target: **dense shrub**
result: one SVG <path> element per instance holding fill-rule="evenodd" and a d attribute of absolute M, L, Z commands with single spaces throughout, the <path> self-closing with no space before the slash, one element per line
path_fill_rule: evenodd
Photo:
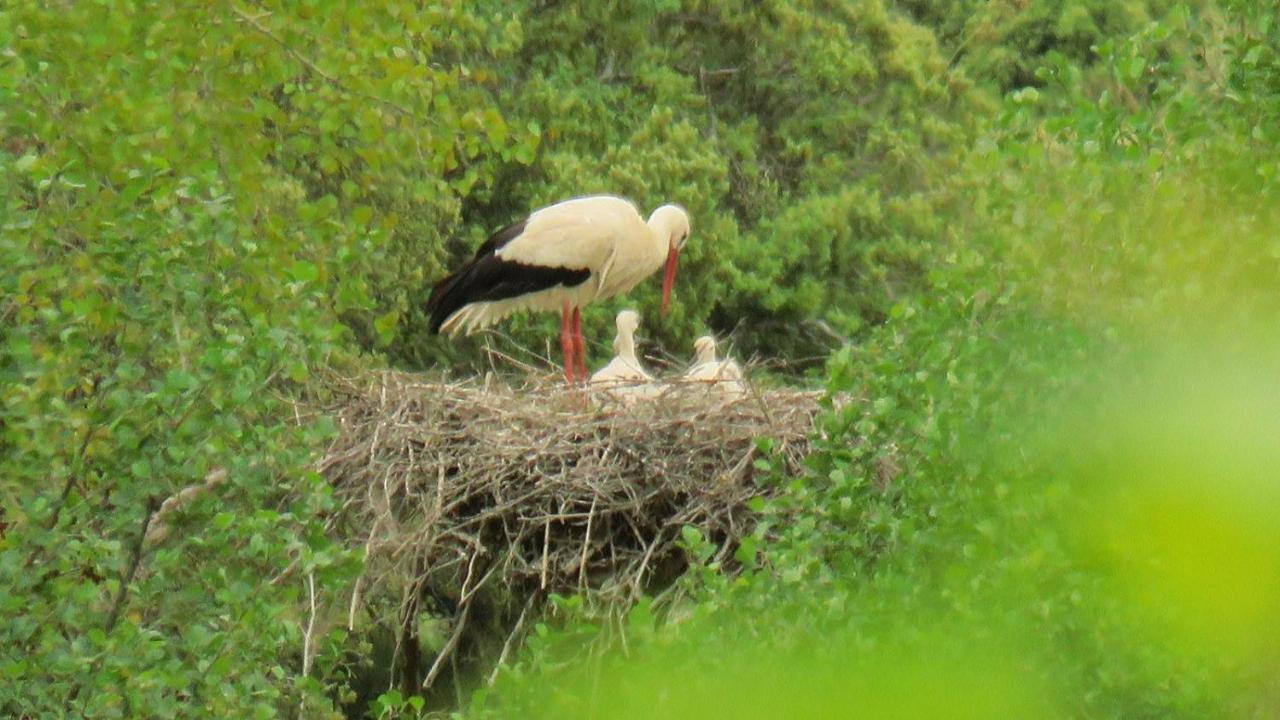
<path fill-rule="evenodd" d="M 950 62 L 964 69 L 981 82 L 1003 91 L 1040 84 L 1036 73 L 1049 56 L 1061 56 L 1077 67 L 1088 68 L 1097 60 L 1097 47 L 1113 39 L 1130 35 L 1174 9 L 1187 5 L 1200 6 L 1201 2 L 1179 3 L 1174 0 L 1038 0 L 1031 2 L 1015 0 L 964 0 L 957 2 L 942 0 L 905 0 L 901 4 L 921 23 L 932 28 L 949 51 Z"/>
<path fill-rule="evenodd" d="M 938 651 L 945 664 L 892 664 L 908 696 L 940 666 L 945 688 L 972 685 L 969 664 L 1000 680 L 977 708 L 1125 717 L 1269 712 L 1242 663 L 1267 675 L 1275 660 L 1244 635 L 1272 640 L 1274 587 L 1242 584 L 1234 569 L 1272 568 L 1275 526 L 1222 504 L 1242 533 L 1173 506 L 1228 563 L 1194 563 L 1169 577 L 1134 572 L 1149 588 L 1130 603 L 1114 547 L 1078 540 L 1107 528 L 1061 522 L 1113 502 L 1159 553 L 1184 547 L 1136 504 L 1097 490 L 1116 475 L 1083 473 L 1067 459 L 1114 457 L 1066 415 L 1105 419 L 1107 393 L 1130 382 L 1160 397 L 1190 397 L 1165 415 L 1230 419 L 1183 386 L 1150 381 L 1143 358 L 1195 341 L 1266 358 L 1253 342 L 1275 322 L 1277 123 L 1280 118 L 1280 28 L 1273 3 L 1056 0 L 945 3 L 926 0 L 392 2 L 363 7 L 324 0 L 231 8 L 123 3 L 9 3 L 0 14 L 0 645 L 0 713 L 18 716 L 330 716 L 357 641 L 341 629 L 358 561 L 328 529 L 332 497 L 311 466 L 332 428 L 294 412 L 314 370 L 388 361 L 428 371 L 479 367 L 479 343 L 426 337 L 420 312 L 427 286 L 492 231 L 533 207 L 578 193 L 607 191 L 691 208 L 695 229 L 672 316 L 645 329 L 676 355 L 701 331 L 732 334 L 741 354 L 759 353 L 819 373 L 833 394 L 810 473 L 775 479 L 785 490 L 735 556 L 738 574 L 703 565 L 682 582 L 690 601 L 671 610 L 642 600 L 622 624 L 636 659 L 596 654 L 584 681 L 644 699 L 679 676 L 693 699 L 706 687 L 753 699 L 752 657 L 821 698 L 840 663 L 877 672 L 866 660 Z M 472 712 L 584 712 L 584 693 L 545 697 L 585 638 L 607 646 L 580 599 L 561 599 Z M 1207 578 L 1261 603 L 1226 603 L 1225 620 L 1195 626 L 1164 614 L 1212 615 L 1195 587 Z M 555 320 L 524 318 L 508 326 L 517 342 L 539 349 Z M 1115 433 L 1138 444 L 1160 418 L 1116 412 Z M 746 686 L 717 686 L 712 663 L 740 650 Z M 376 708 L 413 713 L 423 701 L 387 694 Z M 1231 459 L 1220 433 L 1204 432 L 1206 457 Z M 184 488 L 204 487 L 181 512 L 159 509 Z M 609 311 L 588 314 L 590 335 L 607 338 Z M 654 311 L 652 283 L 622 302 Z M 711 557 L 706 538 L 685 534 L 691 558 Z M 1079 439 L 1085 455 L 1055 455 L 1059 438 Z M 1237 356 L 1223 356 L 1203 377 L 1221 380 Z M 1273 459 L 1249 444 L 1239 469 Z M 1260 428 L 1221 423 L 1252 443 Z M 1031 661 L 1013 672 L 999 658 L 1024 655 Z M 766 441 L 757 467 L 770 472 Z"/>
<path fill-rule="evenodd" d="M 294 423 L 289 399 L 314 367 L 350 354 L 359 339 L 389 335 L 397 313 L 444 256 L 438 238 L 458 215 L 461 195 L 537 142 L 524 131 L 507 129 L 484 88 L 452 59 L 463 53 L 502 54 L 519 36 L 506 19 L 451 5 L 421 13 L 417 3 L 383 4 L 377 12 L 312 4 L 238 10 L 175 5 L 19 3 L 0 12 L 1 214 L 0 477 L 4 530 L 1 545 L 0 713 L 19 716 L 264 715 L 321 700 L 302 671 L 304 587 L 338 588 L 353 568 L 322 530 L 328 492 L 308 466 L 326 428 Z M 165 542 L 139 546 L 159 503 L 221 467 L 230 480 L 195 504 Z"/>
<path fill-rule="evenodd" d="M 778 478 L 788 493 L 761 509 L 764 521 L 733 578 L 711 565 L 687 578 L 695 600 L 670 610 L 665 626 L 643 605 L 623 628 L 626 650 L 583 669 L 564 660 L 562 647 L 543 636 L 484 705 L 495 712 L 582 716 L 619 697 L 628 717 L 771 717 L 784 712 L 850 714 L 888 707 L 931 716 L 1245 717 L 1274 712 L 1271 641 L 1280 594 L 1270 580 L 1280 525 L 1249 510 L 1273 501 L 1274 485 L 1262 478 L 1275 467 L 1274 398 L 1258 369 L 1274 360 L 1273 327 L 1280 313 L 1276 283 L 1274 145 L 1263 122 L 1276 97 L 1257 67 L 1269 58 L 1267 10 L 1234 16 L 1182 12 L 1104 41 L 1086 69 L 1064 57 L 1045 58 L 1042 91 L 1011 93 L 965 158 L 969 207 L 953 215 L 948 241 L 924 249 L 925 286 L 898 299 L 886 318 L 832 357 L 827 370 L 833 400 L 809 474 Z M 691 557 L 711 557 L 693 537 Z M 576 633 L 571 611 L 563 637 Z"/>
<path fill-rule="evenodd" d="M 876 0 L 851 2 L 679 3 L 575 2 L 518 5 L 524 43 L 507 65 L 500 103 L 510 124 L 542 129 L 540 151 L 531 166 L 507 165 L 492 191 L 477 191 L 464 208 L 467 242 L 452 247 L 457 263 L 489 232 L 534 207 L 580 193 L 615 192 L 635 198 L 646 212 L 664 201 L 681 202 L 692 211 L 693 231 L 671 321 L 645 325 L 676 352 L 688 354 L 693 337 L 708 329 L 734 336 L 742 352 L 811 360 L 831 347 L 832 339 L 883 319 L 896 295 L 921 287 L 920 248 L 946 232 L 941 209 L 957 200 L 953 182 L 975 102 L 965 78 L 950 73 L 932 34 Z M 391 351 L 404 362 L 423 366 L 451 345 L 426 337 L 414 321 Z M 512 323 L 516 339 L 539 348 L 554 321 Z M 614 303 L 636 305 L 647 315 L 657 315 L 655 282 Z M 588 313 L 589 334 L 606 342 L 612 314 Z"/>

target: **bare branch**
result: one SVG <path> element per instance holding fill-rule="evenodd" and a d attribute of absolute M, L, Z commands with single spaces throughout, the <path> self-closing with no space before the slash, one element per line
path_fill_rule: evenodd
<path fill-rule="evenodd" d="M 304 637 L 302 677 L 306 678 L 309 674 L 314 653 L 313 638 L 316 616 L 316 597 L 314 573 L 308 573 L 307 582 L 309 597 L 309 615 Z"/>
<path fill-rule="evenodd" d="M 202 495 L 222 485 L 227 479 L 227 471 L 222 468 L 217 468 L 207 473 L 202 483 L 189 486 L 169 497 L 160 505 L 150 529 L 145 536 L 145 543 L 151 547 L 166 540 L 171 531 L 172 515 L 186 509 Z"/>
<path fill-rule="evenodd" d="M 284 39 L 259 22 L 260 18 L 269 17 L 271 13 L 263 13 L 257 16 L 250 16 L 238 8 L 233 7 L 232 11 L 239 21 L 276 43 L 302 65 L 341 92 L 366 99 L 385 106 L 412 120 L 416 120 L 416 115 L 412 111 L 397 103 L 375 95 L 353 90 L 341 82 L 338 78 L 322 69 L 313 61 L 288 44 Z"/>

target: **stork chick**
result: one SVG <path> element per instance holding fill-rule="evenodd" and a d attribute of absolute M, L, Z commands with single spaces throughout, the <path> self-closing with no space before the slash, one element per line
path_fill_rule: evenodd
<path fill-rule="evenodd" d="M 685 373 L 684 381 L 703 384 L 708 388 L 734 398 L 741 398 L 747 396 L 747 389 L 740 366 L 733 359 L 717 360 L 716 343 L 714 336 L 707 335 L 698 338 L 694 343 L 696 357 L 693 366 Z"/>
<path fill-rule="evenodd" d="M 640 315 L 632 310 L 623 310 L 618 313 L 615 320 L 616 332 L 613 342 L 615 357 L 604 367 L 593 374 L 590 379 L 591 385 L 607 391 L 616 398 L 628 404 L 637 400 L 652 396 L 655 389 L 651 384 L 653 378 L 642 366 L 636 354 L 634 335 L 640 324 Z"/>

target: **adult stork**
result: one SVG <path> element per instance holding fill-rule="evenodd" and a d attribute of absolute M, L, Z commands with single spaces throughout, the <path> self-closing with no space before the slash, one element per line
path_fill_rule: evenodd
<path fill-rule="evenodd" d="M 581 328 L 581 307 L 627 292 L 665 263 L 661 311 L 667 310 L 675 278 L 678 255 L 687 241 L 691 224 L 684 208 L 669 204 L 656 208 L 646 222 L 631 201 L 610 194 L 574 198 L 538 210 L 493 234 L 464 266 L 435 285 L 426 306 L 433 332 L 470 333 L 488 327 L 518 311 L 561 311 L 561 339 L 567 382 L 586 378 L 585 342 Z"/>

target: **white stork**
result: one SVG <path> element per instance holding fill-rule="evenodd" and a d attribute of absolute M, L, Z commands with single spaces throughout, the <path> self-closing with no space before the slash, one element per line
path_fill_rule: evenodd
<path fill-rule="evenodd" d="M 433 332 L 476 332 L 522 310 L 561 311 L 561 339 L 567 382 L 586 378 L 585 344 L 581 328 L 581 308 L 588 303 L 625 293 L 665 264 L 662 310 L 666 312 L 676 274 L 678 254 L 686 244 L 690 228 L 688 215 L 681 207 L 668 204 L 657 208 L 645 222 L 633 203 L 618 196 L 598 195 L 571 199 L 537 210 L 524 219 L 495 233 L 478 249 L 473 259 L 434 286 L 426 307 Z"/>
<path fill-rule="evenodd" d="M 741 398 L 748 394 L 742 371 L 738 364 L 733 359 L 717 360 L 716 353 L 716 342 L 714 336 L 706 335 L 698 338 L 695 342 L 695 364 L 683 375 L 686 381 L 706 384 L 709 389 L 714 389 L 730 397 Z"/>
<path fill-rule="evenodd" d="M 616 333 L 613 343 L 615 357 L 604 367 L 592 374 L 589 384 L 604 389 L 625 403 L 652 396 L 654 388 L 650 384 L 653 378 L 641 365 L 635 350 L 634 334 L 640 323 L 639 314 L 632 310 L 622 310 L 616 317 Z"/>

